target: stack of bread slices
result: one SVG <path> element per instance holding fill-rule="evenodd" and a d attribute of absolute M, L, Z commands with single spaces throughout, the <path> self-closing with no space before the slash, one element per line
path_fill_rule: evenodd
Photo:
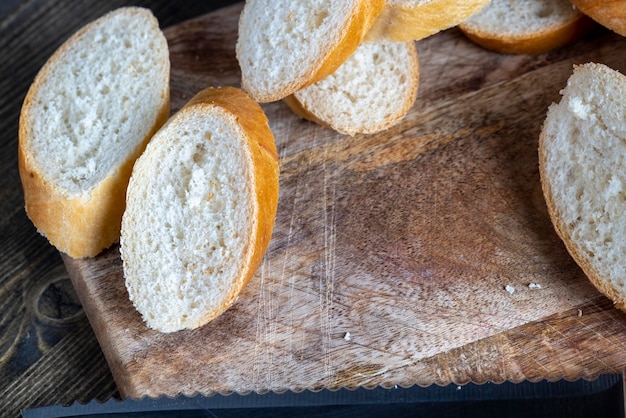
<path fill-rule="evenodd" d="M 304 5 L 284 0 L 277 8 L 271 0 L 247 0 L 239 22 L 239 35 L 236 51 L 242 74 L 242 88 L 260 103 L 282 100 L 298 115 L 344 134 L 375 133 L 395 125 L 406 115 L 416 99 L 419 82 L 419 68 L 415 42 L 456 25 L 470 39 L 483 47 L 503 53 L 534 54 L 546 52 L 573 42 L 582 36 L 592 27 L 590 19 L 567 0 L 391 0 L 383 1 L 345 0 L 309 1 Z"/>
<path fill-rule="evenodd" d="M 482 8 L 489 0 L 475 0 L 468 2 L 443 0 L 347 0 L 307 1 L 305 7 L 300 3 L 284 1 L 277 8 L 271 0 L 247 0 L 239 22 L 239 35 L 236 51 L 242 74 L 242 88 L 256 100 L 266 102 L 283 100 L 299 116 L 348 135 L 376 133 L 395 125 L 408 113 L 417 96 L 419 81 L 419 67 L 415 41 L 455 25 Z"/>

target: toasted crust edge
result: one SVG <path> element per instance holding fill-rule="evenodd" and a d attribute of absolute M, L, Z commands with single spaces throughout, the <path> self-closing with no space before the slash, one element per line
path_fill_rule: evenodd
<path fill-rule="evenodd" d="M 420 76 L 419 67 L 419 62 L 417 50 L 413 41 L 407 41 L 406 44 L 411 46 L 408 48 L 409 54 L 409 59 L 415 70 L 412 75 L 411 84 L 415 88 L 411 88 L 402 105 L 393 117 L 377 125 L 363 129 L 360 127 L 339 127 L 318 116 L 315 110 L 306 107 L 297 97 L 297 92 L 283 99 L 283 100 L 296 115 L 302 118 L 316 123 L 324 127 L 335 130 L 340 133 L 352 136 L 359 133 L 366 134 L 371 134 L 379 132 L 389 128 L 395 125 L 403 118 L 413 105 L 417 97 Z"/>
<path fill-rule="evenodd" d="M 241 292 L 250 281 L 261 263 L 271 240 L 277 211 L 279 194 L 279 162 L 274 136 L 269 126 L 269 122 L 266 115 L 259 104 L 238 88 L 233 87 L 209 88 L 200 91 L 187 105 L 208 104 L 218 106 L 235 116 L 246 137 L 253 165 L 255 212 L 252 239 L 249 243 L 244 265 L 237 283 L 230 294 L 215 311 L 210 312 L 197 323 L 196 327 L 203 325 L 220 315 L 234 303 Z"/>
<path fill-rule="evenodd" d="M 152 136 L 167 120 L 170 110 L 169 67 L 166 76 L 168 81 L 164 87 L 164 99 L 155 121 L 148 134 L 134 152 L 108 177 L 95 187 L 89 195 L 72 198 L 65 195 L 44 177 L 35 163 L 27 147 L 27 143 L 30 136 L 30 127 L 25 120 L 33 105 L 33 98 L 41 87 L 42 80 L 49 70 L 73 43 L 83 37 L 85 33 L 114 13 L 144 13 L 145 9 L 137 7 L 123 7 L 110 12 L 82 27 L 58 48 L 40 70 L 30 87 L 24 100 L 19 120 L 18 137 L 18 169 L 24 194 L 25 212 L 38 231 L 42 235 L 58 250 L 73 258 L 84 258 L 93 257 L 119 240 L 122 215 L 125 207 L 125 193 L 134 162 L 141 154 Z"/>
<path fill-rule="evenodd" d="M 592 264 L 588 263 L 582 252 L 571 237 L 567 228 L 562 220 L 552 196 L 552 189 L 546 177 L 545 168 L 546 160 L 544 150 L 546 138 L 546 134 L 542 130 L 539 141 L 539 169 L 541 180 L 541 185 L 548 213 L 556 233 L 563 243 L 567 251 L 589 280 L 594 287 L 613 302 L 616 308 L 626 312 L 626 298 L 617 291 L 614 287 L 607 284 L 601 277 L 600 273 Z"/>
<path fill-rule="evenodd" d="M 369 42 L 384 40 L 395 42 L 402 42 L 422 39 L 457 25 L 482 9 L 491 0 L 471 0 L 464 2 L 456 0 L 435 0 L 427 3 L 411 5 L 403 4 L 393 6 L 387 3 L 365 38 Z"/>
<path fill-rule="evenodd" d="M 298 90 L 314 83 L 334 72 L 353 53 L 363 40 L 377 17 L 382 11 L 386 0 L 359 0 L 354 12 L 346 22 L 340 32 L 340 36 L 333 42 L 328 50 L 322 54 L 323 58 L 308 72 L 308 77 L 297 80 L 282 89 L 269 92 L 258 90 L 242 73 L 241 85 L 243 90 L 255 100 L 262 103 L 267 103 L 281 100 Z M 239 39 L 236 47 L 239 48 Z"/>
<path fill-rule="evenodd" d="M 575 241 L 571 236 L 568 229 L 559 212 L 553 196 L 553 191 L 546 170 L 547 163 L 546 150 L 546 143 L 551 140 L 547 132 L 547 118 L 542 126 L 539 138 L 538 149 L 539 170 L 541 187 L 549 217 L 556 233 L 563 243 L 567 251 L 586 276 L 593 286 L 613 302 L 616 308 L 626 312 L 626 296 L 622 294 L 612 286 L 602 279 L 600 272 L 589 262 Z M 573 66 L 575 71 L 580 66 Z"/>
<path fill-rule="evenodd" d="M 504 34 L 489 32 L 471 27 L 464 23 L 457 25 L 464 35 L 478 45 L 490 50 L 502 53 L 511 54 L 538 54 L 547 52 L 551 50 L 565 46 L 574 42 L 582 37 L 590 31 L 594 25 L 593 21 L 580 12 L 576 16 L 564 23 L 541 31 L 534 32 L 530 34 L 517 36 L 508 36 Z"/>
<path fill-rule="evenodd" d="M 193 329 L 203 326 L 219 316 L 234 304 L 241 292 L 251 280 L 259 266 L 270 243 L 277 211 L 279 194 L 279 166 L 278 155 L 273 134 L 269 126 L 269 122 L 260 105 L 239 88 L 230 87 L 209 87 L 199 92 L 172 117 L 179 117 L 198 108 L 212 109 L 219 107 L 221 111 L 232 115 L 241 128 L 252 165 L 250 169 L 253 182 L 253 224 L 250 238 L 244 251 L 238 276 L 233 279 L 233 285 L 229 294 L 224 297 L 218 305 L 193 322 L 189 322 L 185 328 L 172 327 L 165 324 L 157 327 L 155 323 L 147 325 L 160 332 L 175 332 L 183 329 Z"/>
<path fill-rule="evenodd" d="M 626 36 L 626 6 L 622 0 L 570 0 L 572 4 L 576 6 L 580 11 L 601 25 L 613 31 L 622 36 Z"/>
<path fill-rule="evenodd" d="M 311 78 L 298 88 L 302 88 L 312 84 L 331 74 L 345 62 L 361 43 L 382 11 L 386 0 L 366 0 L 360 2 L 359 6 L 345 28 L 342 32 L 342 38 L 329 53 Z"/>

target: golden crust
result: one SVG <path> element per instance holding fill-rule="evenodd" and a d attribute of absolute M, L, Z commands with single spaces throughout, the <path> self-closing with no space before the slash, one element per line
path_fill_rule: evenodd
<path fill-rule="evenodd" d="M 384 40 L 398 42 L 423 39 L 440 31 L 457 25 L 482 9 L 491 0 L 470 0 L 466 1 L 452 0 L 434 0 L 426 3 L 412 4 L 405 2 L 394 5 L 387 3 L 366 37 L 366 41 L 373 41 Z"/>
<path fill-rule="evenodd" d="M 256 100 L 263 103 L 276 101 L 280 100 L 298 90 L 314 83 L 334 72 L 353 53 L 363 40 L 365 36 L 384 7 L 385 0 L 358 0 L 356 9 L 344 23 L 343 28 L 339 31 L 340 35 L 335 39 L 329 40 L 328 49 L 321 54 L 322 58 L 312 66 L 306 76 L 295 80 L 287 86 L 268 92 L 258 91 L 243 73 L 241 82 L 242 88 Z M 237 49 L 242 48 L 238 40 Z M 245 8 L 242 14 L 247 12 Z M 299 47 L 294 44 L 294 48 Z"/>
<path fill-rule="evenodd" d="M 616 308 L 626 312 L 626 295 L 610 285 L 610 281 L 603 279 L 601 272 L 593 265 L 574 239 L 571 236 L 567 223 L 563 221 L 562 217 L 554 200 L 554 193 L 552 189 L 548 178 L 546 165 L 548 164 L 546 154 L 546 143 L 551 140 L 546 131 L 546 123 L 545 121 L 539 139 L 538 152 L 540 180 L 543 194 L 549 216 L 552 224 L 557 234 L 564 244 L 567 251 L 583 272 L 594 286 L 614 303 Z"/>
<path fill-rule="evenodd" d="M 193 324 L 189 324 L 188 328 L 195 328 L 203 325 L 217 317 L 232 305 L 242 290 L 248 283 L 254 275 L 263 258 L 271 240 L 277 210 L 279 193 L 279 170 L 278 155 L 273 134 L 269 127 L 268 119 L 259 104 L 241 90 L 233 87 L 214 88 L 210 87 L 203 90 L 196 95 L 179 111 L 184 112 L 195 106 L 219 106 L 236 118 L 247 140 L 247 147 L 250 153 L 252 165 L 251 170 L 254 183 L 253 191 L 255 212 L 253 229 L 250 241 L 246 249 L 240 276 L 236 278 L 236 282 L 229 296 L 222 301 L 220 305 Z"/>
<path fill-rule="evenodd" d="M 601 271 L 602 267 L 594 259 L 589 257 L 588 252 L 583 249 L 581 243 L 572 237 L 570 228 L 567 222 L 565 222 L 554 199 L 555 193 L 551 186 L 550 179 L 548 175 L 548 168 L 547 149 L 549 142 L 553 140 L 552 135 L 548 130 L 548 121 L 547 117 L 543 124 L 539 137 L 538 155 L 539 161 L 539 172 L 543 194 L 550 219 L 558 236 L 563 242 L 568 252 L 576 263 L 594 286 L 614 303 L 616 308 L 626 312 L 626 292 L 613 286 L 610 280 L 606 279 L 607 273 Z M 594 64 L 596 70 L 601 72 L 612 71 L 602 65 Z M 574 71 L 576 72 L 580 66 L 574 65 Z"/>
<path fill-rule="evenodd" d="M 47 180 L 36 164 L 29 148 L 29 141 L 32 136 L 27 117 L 35 105 L 33 101 L 47 74 L 71 45 L 83 37 L 85 33 L 107 16 L 101 18 L 84 26 L 59 47 L 41 69 L 29 89 L 25 98 L 20 116 L 18 134 L 18 167 L 23 189 L 26 213 L 37 229 L 58 250 L 74 258 L 93 257 L 119 240 L 121 219 L 125 206 L 125 193 L 134 162 L 143 151 L 147 143 L 152 136 L 168 118 L 170 110 L 169 84 L 164 86 L 164 99 L 153 126 L 134 153 L 118 166 L 117 170 L 95 187 L 88 196 L 70 197 L 61 192 L 54 184 Z M 140 9 L 133 7 L 126 7 L 110 13 L 138 13 Z M 169 81 L 169 70 L 166 76 Z"/>
<path fill-rule="evenodd" d="M 396 123 L 409 111 L 416 99 L 419 82 L 419 67 L 417 50 L 414 45 L 413 41 L 408 41 L 411 47 L 407 49 L 410 55 L 406 58 L 412 62 L 415 70 L 411 75 L 411 80 L 407 83 L 416 88 L 407 89 L 405 99 L 398 110 L 392 117 L 375 126 L 371 126 L 365 130 L 360 127 L 352 127 L 348 134 L 352 135 L 356 133 L 372 134 L 386 129 L 392 126 Z M 327 121 L 317 116 L 316 112 L 312 109 L 308 109 L 298 98 L 296 94 L 293 94 L 282 99 L 296 115 L 302 118 L 316 123 L 327 128 L 337 129 Z"/>
<path fill-rule="evenodd" d="M 496 33 L 486 31 L 471 27 L 462 23 L 459 25 L 459 29 L 471 40 L 484 48 L 502 53 L 513 54 L 540 54 L 570 44 L 584 36 L 593 26 L 592 21 L 581 13 L 578 13 L 569 20 L 560 25 L 556 25 L 548 29 L 518 36 L 510 36 L 506 34 Z"/>
<path fill-rule="evenodd" d="M 626 36 L 626 5 L 623 0 L 570 0 L 572 4 L 576 6 L 582 13 L 588 16 L 603 26 L 623 36 Z"/>
<path fill-rule="evenodd" d="M 324 61 L 311 78 L 304 83 L 300 88 L 303 88 L 314 83 L 331 74 L 347 60 L 362 42 L 377 18 L 382 11 L 385 4 L 385 0 L 361 0 L 358 8 L 347 23 L 340 39 L 326 57 Z"/>
<path fill-rule="evenodd" d="M 316 123 L 324 127 L 332 129 L 332 127 L 325 121 L 319 118 L 313 113 L 304 107 L 302 103 L 297 98 L 294 94 L 292 94 L 284 98 L 283 100 L 293 112 L 293 113 L 302 118 Z"/>
<path fill-rule="evenodd" d="M 163 106 L 155 125 L 136 152 L 120 165 L 114 173 L 103 181 L 86 196 L 71 198 L 66 196 L 57 189 L 55 185 L 46 180 L 33 164 L 30 154 L 20 145 L 18 149 L 18 164 L 24 195 L 26 213 L 41 234 L 45 236 L 56 249 L 74 258 L 93 257 L 119 240 L 121 219 L 125 208 L 125 194 L 134 162 L 141 154 L 150 138 L 165 121 L 169 113 L 169 102 Z M 23 132 L 24 128 L 20 127 L 20 139 L 24 136 Z"/>

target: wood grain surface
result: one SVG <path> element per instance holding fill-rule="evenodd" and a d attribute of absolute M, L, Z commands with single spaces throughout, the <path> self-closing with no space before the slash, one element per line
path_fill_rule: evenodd
<path fill-rule="evenodd" d="M 626 73 L 626 39 L 600 28 L 575 45 L 542 55 L 503 55 L 480 49 L 454 28 L 417 43 L 421 70 L 418 100 L 402 123 L 378 135 L 348 137 L 299 119 L 281 102 L 263 105 L 276 138 L 281 167 L 279 208 L 272 241 L 259 271 L 232 308 L 210 324 L 196 330 L 164 335 L 147 329 L 127 298 L 118 247 L 113 247 L 94 259 L 80 260 L 63 258 L 122 395 L 132 397 L 202 393 L 257 392 L 367 386 L 383 386 L 592 378 L 602 373 L 621 373 L 626 365 L 626 317 L 592 287 L 556 236 L 548 218 L 540 187 L 537 157 L 538 136 L 549 104 L 557 100 L 574 64 L 596 61 Z M 209 85 L 239 85 L 240 76 L 234 53 L 240 4 L 166 29 L 172 57 L 172 98 L 175 111 L 199 90 Z"/>
<path fill-rule="evenodd" d="M 60 255 L 36 230 L 26 215 L 17 164 L 17 138 L 19 113 L 27 90 L 39 69 L 61 43 L 82 26 L 117 7 L 136 5 L 150 8 L 164 28 L 236 2 L 233 0 L 213 0 L 209 2 L 178 2 L 170 0 L 111 0 L 106 2 L 93 0 L 1 0 L 0 5 L 0 145 L 0 417 L 18 417 L 23 409 L 35 406 L 118 397 L 117 388 L 97 340 L 80 304 Z"/>

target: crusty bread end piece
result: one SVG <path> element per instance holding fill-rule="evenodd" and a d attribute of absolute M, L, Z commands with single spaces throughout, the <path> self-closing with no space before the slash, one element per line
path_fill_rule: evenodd
<path fill-rule="evenodd" d="M 149 327 L 162 332 L 171 332 L 199 327 L 214 319 L 230 306 L 254 274 L 270 242 L 277 208 L 279 188 L 278 156 L 267 118 L 259 105 L 240 90 L 232 87 L 209 88 L 200 92 L 157 132 L 135 165 L 128 188 L 127 207 L 123 217 L 120 249 L 126 286 L 131 300 Z"/>
<path fill-rule="evenodd" d="M 384 130 L 398 123 L 407 113 L 415 101 L 418 89 L 419 75 L 418 57 L 414 41 L 400 43 L 380 42 L 364 42 L 345 63 L 331 75 L 287 97 L 285 101 L 297 115 L 345 134 L 352 135 L 359 133 L 371 134 Z"/>
<path fill-rule="evenodd" d="M 570 0 L 580 11 L 594 20 L 603 26 L 623 36 L 626 36 L 626 2 L 623 0 Z"/>
<path fill-rule="evenodd" d="M 481 10 L 491 0 L 387 0 L 385 7 L 366 36 L 366 40 L 371 42 L 384 40 L 394 42 L 402 42 L 422 39 L 441 31 L 457 25 Z"/>
<path fill-rule="evenodd" d="M 155 17 L 146 9 L 131 7 L 113 11 L 87 25 L 66 41 L 51 57 L 37 75 L 25 98 L 19 121 L 18 165 L 24 192 L 26 212 L 36 227 L 58 250 L 76 258 L 91 257 L 118 241 L 127 185 L 135 159 L 140 155 L 151 136 L 169 117 L 169 75 L 170 69 L 168 45 Z"/>
<path fill-rule="evenodd" d="M 621 310 L 626 310 L 626 171 L 626 101 L 626 77 L 602 64 L 589 63 L 584 65 L 576 66 L 564 89 L 560 103 L 551 105 L 541 132 L 539 146 L 539 167 L 544 194 L 551 220 L 569 252 L 595 286 L 615 303 Z"/>
<path fill-rule="evenodd" d="M 239 20 L 236 54 L 242 73 L 242 89 L 258 102 L 270 102 L 280 100 L 296 91 L 321 79 L 335 71 L 357 48 L 383 8 L 384 0 L 309 0 L 303 1 L 281 0 L 247 0 Z"/>
<path fill-rule="evenodd" d="M 462 32 L 475 43 L 487 49 L 503 53 L 516 54 L 540 54 L 567 45 L 579 39 L 593 27 L 591 20 L 581 13 L 567 0 L 492 0 L 488 5 L 459 25 Z"/>

